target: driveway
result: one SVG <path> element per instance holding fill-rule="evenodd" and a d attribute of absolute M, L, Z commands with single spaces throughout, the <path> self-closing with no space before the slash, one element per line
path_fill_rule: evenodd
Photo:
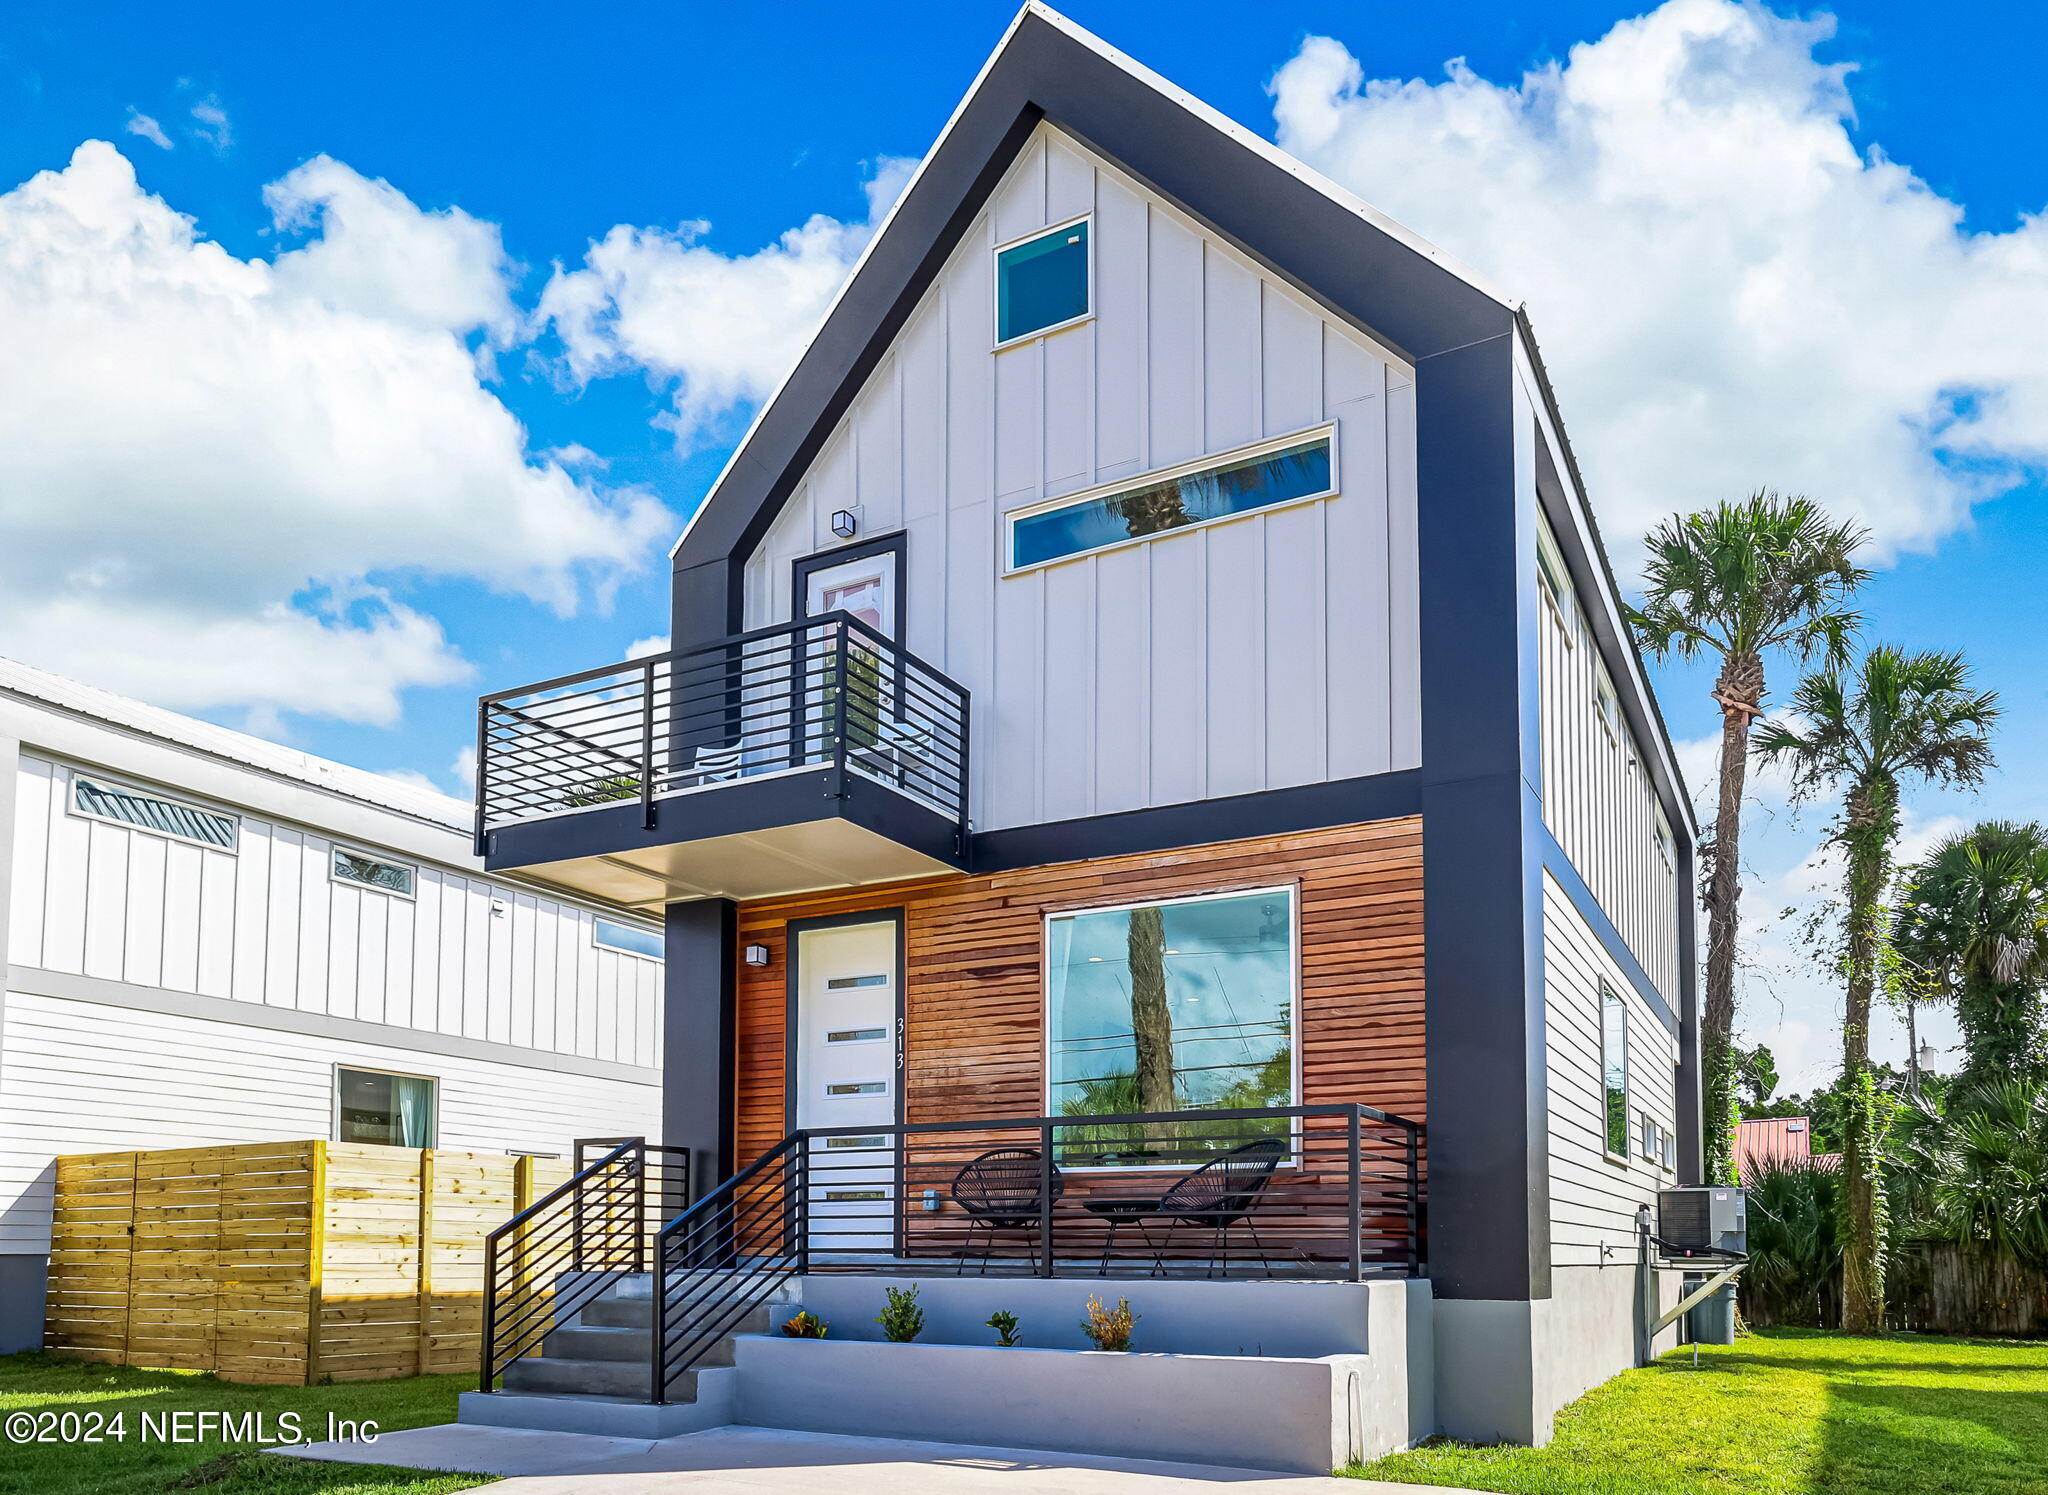
<path fill-rule="evenodd" d="M 658 1442 L 451 1424 L 384 1434 L 374 1444 L 315 1444 L 279 1451 L 296 1457 L 509 1475 L 490 1495 L 735 1495 L 801 1490 L 807 1495 L 975 1495 L 1163 1495 L 1199 1491 L 1228 1495 L 1394 1495 L 1421 1487 L 1204 1466 L 727 1426 Z"/>

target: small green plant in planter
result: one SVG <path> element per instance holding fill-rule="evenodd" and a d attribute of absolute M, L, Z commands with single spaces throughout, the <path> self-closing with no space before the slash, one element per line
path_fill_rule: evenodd
<path fill-rule="evenodd" d="M 829 1327 L 828 1322 L 805 1309 L 784 1322 L 781 1326 L 781 1332 L 787 1337 L 803 1339 L 822 1339 L 826 1337 Z"/>
<path fill-rule="evenodd" d="M 887 1342 L 906 1343 L 914 1341 L 924 1328 L 924 1314 L 917 1302 L 919 1287 L 913 1285 L 906 1289 L 891 1287 L 886 1288 L 887 1306 L 875 1320 L 883 1329 Z"/>
<path fill-rule="evenodd" d="M 1128 1298 L 1119 1298 L 1114 1309 L 1106 1308 L 1097 1295 L 1091 1294 L 1087 1306 L 1088 1316 L 1080 1325 L 1099 1351 L 1130 1351 L 1135 1324 L 1141 1316 L 1132 1311 Z"/>
<path fill-rule="evenodd" d="M 1007 1311 L 996 1311 L 986 1322 L 987 1326 L 998 1331 L 998 1347 L 1015 1347 L 1020 1341 L 1020 1321 L 1014 1313 Z"/>

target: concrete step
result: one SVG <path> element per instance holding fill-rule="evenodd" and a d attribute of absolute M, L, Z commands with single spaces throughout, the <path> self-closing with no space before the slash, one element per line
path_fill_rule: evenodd
<path fill-rule="evenodd" d="M 560 1395 L 506 1390 L 463 1393 L 459 1399 L 458 1421 L 465 1424 L 660 1440 L 731 1423 L 734 1418 L 734 1369 L 710 1370 L 697 1379 L 695 1401 L 674 1400 L 657 1406 L 643 1399 L 596 1395 Z"/>
<path fill-rule="evenodd" d="M 653 1303 L 647 1299 L 623 1299 L 608 1297 L 584 1306 L 578 1317 L 580 1325 L 595 1327 L 635 1329 L 644 1333 L 651 1330 L 653 1322 Z M 726 1329 L 726 1333 L 767 1333 L 788 1314 L 781 1311 L 788 1305 L 770 1304 L 748 1310 L 737 1322 Z"/>
<path fill-rule="evenodd" d="M 646 1361 L 572 1359 L 545 1355 L 523 1358 L 506 1367 L 501 1378 L 506 1391 L 525 1393 L 645 1399 L 650 1395 L 651 1371 Z M 669 1382 L 669 1400 L 688 1401 L 695 1397 L 697 1371 L 681 1372 Z"/>
<path fill-rule="evenodd" d="M 645 1363 L 651 1354 L 651 1331 L 643 1327 L 579 1324 L 550 1331 L 543 1340 L 543 1354 L 551 1358 L 602 1361 L 629 1361 Z"/>

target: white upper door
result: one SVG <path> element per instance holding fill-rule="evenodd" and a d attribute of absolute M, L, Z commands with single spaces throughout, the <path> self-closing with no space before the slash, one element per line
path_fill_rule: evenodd
<path fill-rule="evenodd" d="M 897 1020 L 897 925 L 892 921 L 800 931 L 796 940 L 796 1125 L 800 1128 L 855 1128 L 893 1125 L 898 1115 Z M 809 1202 L 812 1250 L 821 1252 L 887 1250 L 895 1239 L 896 1139 L 884 1133 L 857 1133 L 817 1139 L 811 1145 Z"/>
<path fill-rule="evenodd" d="M 890 551 L 810 571 L 806 583 L 805 613 L 812 616 L 838 611 L 845 611 L 887 637 L 895 637 L 897 613 L 896 591 L 898 584 L 896 551 Z"/>

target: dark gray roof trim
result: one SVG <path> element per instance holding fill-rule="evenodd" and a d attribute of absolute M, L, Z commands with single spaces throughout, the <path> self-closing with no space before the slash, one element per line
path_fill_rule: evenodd
<path fill-rule="evenodd" d="M 1040 119 L 1058 125 L 1320 303 L 1361 325 L 1413 361 L 1508 331 L 1512 314 L 1506 305 L 1370 223 L 1311 183 L 1257 152 L 1036 13 L 1026 13 L 920 173 L 796 368 L 763 414 L 682 541 L 673 560 L 677 573 L 735 565 L 752 551 Z M 691 605 L 679 586 L 679 619 Z"/>

